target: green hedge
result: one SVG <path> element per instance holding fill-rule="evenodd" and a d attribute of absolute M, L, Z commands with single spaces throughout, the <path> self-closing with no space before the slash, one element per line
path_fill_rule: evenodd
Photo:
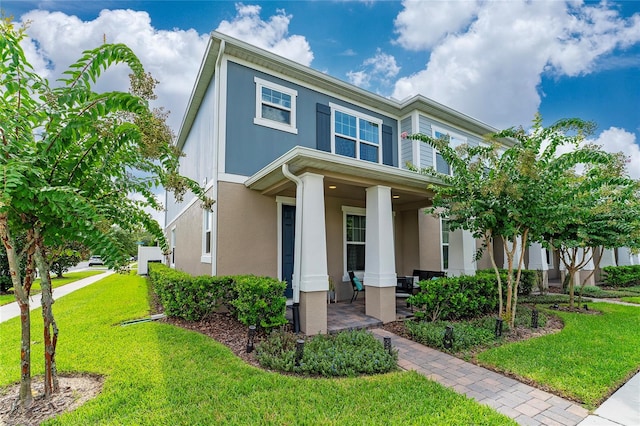
<path fill-rule="evenodd" d="M 632 266 L 608 266 L 603 268 L 605 275 L 603 279 L 606 284 L 616 287 L 627 287 L 636 285 L 640 285 L 640 265 L 634 265 Z"/>
<path fill-rule="evenodd" d="M 242 276 L 200 276 L 194 277 L 187 273 L 175 270 L 161 264 L 149 264 L 149 274 L 154 290 L 158 296 L 168 316 L 178 317 L 191 321 L 197 321 L 207 317 L 222 306 L 226 306 L 237 318 L 241 322 L 246 325 L 254 324 L 266 329 L 282 325 L 287 322 L 285 317 L 286 301 L 284 294 L 286 283 L 267 277 L 257 277 L 252 275 Z"/>
<path fill-rule="evenodd" d="M 416 309 L 415 316 L 420 319 L 426 319 L 433 321 L 440 319 L 456 319 L 469 318 L 495 311 L 497 307 L 497 293 L 495 277 L 487 274 L 482 274 L 474 276 L 465 276 L 446 278 L 442 278 L 420 282 L 421 292 L 408 298 L 408 302 Z"/>

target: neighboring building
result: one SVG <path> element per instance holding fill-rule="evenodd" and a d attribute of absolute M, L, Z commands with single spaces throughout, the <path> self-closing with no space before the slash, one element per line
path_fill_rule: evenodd
<path fill-rule="evenodd" d="M 204 212 L 194 197 L 178 204 L 167 196 L 166 232 L 172 251 L 170 265 L 193 274 L 255 274 L 276 277 L 288 282 L 287 296 L 300 304 L 300 327 L 307 335 L 327 331 L 326 297 L 329 276 L 335 281 L 338 300 L 348 300 L 352 294 L 348 271 L 356 271 L 366 285 L 366 313 L 387 322 L 395 320 L 395 292 L 397 276 L 411 275 L 414 269 L 447 271 L 449 275 L 473 274 L 477 266 L 473 259 L 478 244 L 467 231 L 449 232 L 446 224 L 422 211 L 431 204 L 432 195 L 426 188 L 435 179 L 407 170 L 407 162 L 419 167 L 433 166 L 446 174 L 450 170 L 439 154 L 426 144 L 400 138 L 401 133 L 448 134 L 453 144 L 480 144 L 482 136 L 496 129 L 420 95 L 401 102 L 381 97 L 289 60 L 218 33 L 213 32 L 176 142 L 185 155 L 181 160 L 181 173 L 203 184 L 216 201 L 212 212 Z M 480 261 L 478 267 L 490 268 L 489 262 Z"/>

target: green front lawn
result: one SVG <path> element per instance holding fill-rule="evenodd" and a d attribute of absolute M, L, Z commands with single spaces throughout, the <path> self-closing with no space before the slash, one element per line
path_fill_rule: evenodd
<path fill-rule="evenodd" d="M 99 270 L 86 270 L 88 271 L 72 272 L 66 273 L 63 278 L 52 277 L 52 287 L 56 288 L 87 277 L 103 273 L 106 272 Z M 11 293 L 12 294 L 4 294 L 0 295 L 0 306 L 16 301 L 15 299 L 15 295 Z M 39 278 L 35 280 L 31 290 L 32 295 L 41 293 L 40 280 Z"/>
<path fill-rule="evenodd" d="M 106 377 L 102 393 L 95 399 L 49 424 L 139 424 L 143 425 L 176 424 L 192 425 L 219 424 L 239 425 L 254 424 L 328 424 L 332 425 L 353 424 L 468 424 L 497 425 L 516 424 L 512 420 L 413 372 L 399 372 L 376 376 L 342 379 L 319 379 L 292 377 L 264 371 L 247 365 L 224 346 L 203 335 L 163 323 L 149 322 L 122 327 L 119 322 L 148 315 L 147 281 L 135 276 L 113 275 L 58 300 L 54 306 L 60 330 L 57 359 L 59 372 L 82 372 L 99 373 Z M 2 340 L 0 347 L 0 387 L 19 380 L 19 318 L 0 324 Z M 38 342 L 32 349 L 34 375 L 42 373 L 42 345 Z M 34 334 L 41 329 L 41 315 L 34 314 Z"/>
<path fill-rule="evenodd" d="M 634 297 L 625 297 L 621 298 L 622 301 L 631 303 L 640 304 L 640 296 L 636 296 Z"/>
<path fill-rule="evenodd" d="M 566 326 L 560 333 L 548 335 L 491 349 L 479 354 L 477 358 L 481 364 L 512 373 L 529 379 L 583 402 L 589 408 L 594 408 L 636 372 L 640 369 L 640 308 L 633 306 L 627 306 L 604 303 L 590 303 L 588 308 L 602 311 L 603 315 L 596 315 L 551 311 L 561 317 Z"/>

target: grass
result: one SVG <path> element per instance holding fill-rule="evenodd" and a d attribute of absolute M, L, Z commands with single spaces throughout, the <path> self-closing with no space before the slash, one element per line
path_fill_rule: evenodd
<path fill-rule="evenodd" d="M 52 287 L 56 288 L 70 283 L 87 277 L 100 274 L 106 272 L 103 270 L 86 270 L 88 271 L 70 272 L 65 274 L 63 278 L 52 277 Z M 9 294 L 4 294 L 0 295 L 0 306 L 16 301 L 13 293 Z M 38 278 L 33 283 L 31 291 L 31 295 L 39 294 L 41 292 L 40 279 Z"/>
<path fill-rule="evenodd" d="M 631 303 L 640 304 L 640 296 L 635 296 L 633 297 L 622 297 L 621 300 L 625 302 Z"/>
<path fill-rule="evenodd" d="M 286 376 L 261 370 L 245 364 L 226 347 L 203 335 L 163 323 L 149 322 L 123 327 L 118 324 L 122 321 L 148 315 L 147 280 L 134 276 L 113 275 L 60 299 L 55 304 L 60 331 L 57 359 L 59 372 L 85 372 L 103 374 L 106 378 L 102 394 L 75 411 L 47 423 L 69 425 L 104 424 L 170 425 L 219 424 L 237 425 L 254 424 L 323 424 L 330 425 L 353 424 L 470 424 L 495 425 L 516 424 L 512 420 L 413 372 L 396 372 L 383 375 L 341 379 L 315 379 Z M 0 348 L 0 387 L 19 380 L 19 319 L 0 324 L 2 340 Z M 32 349 L 34 375 L 42 373 L 42 345 L 38 342 Z M 32 315 L 34 335 L 41 326 L 41 315 Z"/>
<path fill-rule="evenodd" d="M 640 329 L 638 325 L 640 318 L 640 308 L 632 306 L 626 306 L 604 303 L 590 303 L 588 308 L 602 311 L 602 315 L 591 315 L 554 311 L 565 323 L 564 329 L 559 333 L 506 345 L 488 350 L 478 355 L 478 359 L 482 364 L 525 377 L 584 403 L 588 409 L 594 408 L 635 373 L 640 368 Z"/>

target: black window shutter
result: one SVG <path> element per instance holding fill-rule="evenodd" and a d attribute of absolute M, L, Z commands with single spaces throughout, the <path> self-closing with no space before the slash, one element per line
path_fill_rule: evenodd
<path fill-rule="evenodd" d="M 393 127 L 382 124 L 382 146 L 383 164 L 393 166 Z"/>
<path fill-rule="evenodd" d="M 318 103 L 316 109 L 316 116 L 317 120 L 316 127 L 316 144 L 317 149 L 322 151 L 331 152 L 331 111 L 330 106 Z"/>

